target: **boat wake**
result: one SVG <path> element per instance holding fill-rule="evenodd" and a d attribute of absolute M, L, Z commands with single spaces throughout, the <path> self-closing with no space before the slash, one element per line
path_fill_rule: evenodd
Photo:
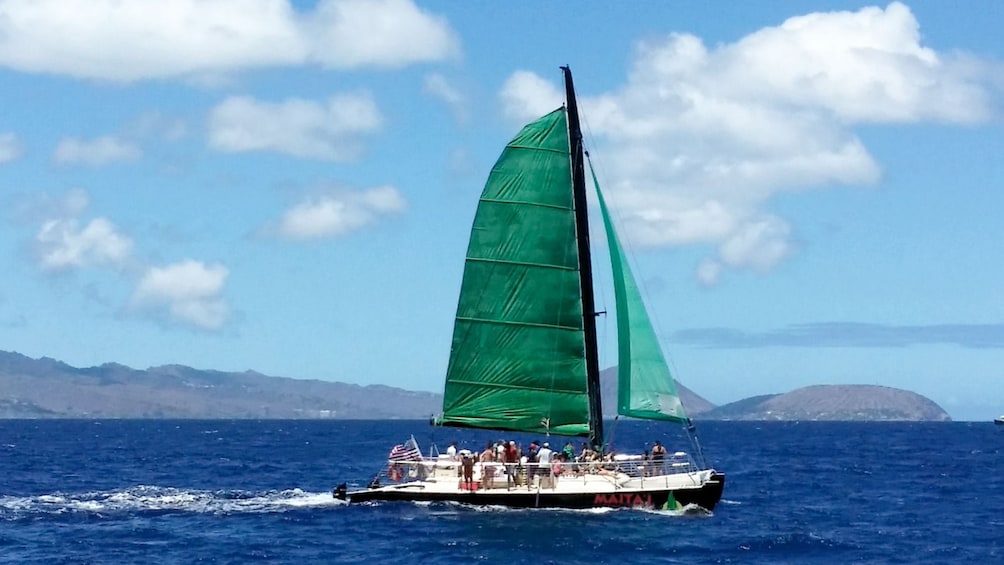
<path fill-rule="evenodd" d="M 688 504 L 682 508 L 673 510 L 663 509 L 651 509 L 641 508 L 637 510 L 651 514 L 668 517 L 712 517 L 714 513 L 696 504 Z"/>
<path fill-rule="evenodd" d="M 259 492 L 237 491 L 205 491 L 141 485 L 122 490 L 103 491 L 82 493 L 57 493 L 26 497 L 0 496 L 0 520 L 12 520 L 35 517 L 40 515 L 81 514 L 107 515 L 155 512 L 203 513 L 224 515 L 246 513 L 265 513 L 284 512 L 296 509 L 344 505 L 344 501 L 334 500 L 329 492 L 306 492 L 299 489 Z"/>
<path fill-rule="evenodd" d="M 446 504 L 467 510 L 477 512 L 501 512 L 510 513 L 533 512 L 563 513 L 582 514 L 605 514 L 617 510 L 609 507 L 603 507 L 580 509 L 552 507 L 540 508 L 516 508 L 499 505 L 478 505 L 459 502 L 446 502 Z"/>

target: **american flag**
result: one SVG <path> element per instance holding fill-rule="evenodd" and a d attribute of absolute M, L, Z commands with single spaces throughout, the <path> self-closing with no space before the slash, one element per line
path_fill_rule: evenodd
<path fill-rule="evenodd" d="M 391 462 L 414 461 L 421 460 L 421 452 L 415 439 L 412 436 L 406 443 L 395 445 L 390 452 L 388 458 Z"/>

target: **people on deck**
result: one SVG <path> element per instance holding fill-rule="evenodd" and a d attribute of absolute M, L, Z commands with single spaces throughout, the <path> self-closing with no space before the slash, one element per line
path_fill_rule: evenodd
<path fill-rule="evenodd" d="M 537 474 L 537 470 L 538 454 L 540 447 L 536 441 L 532 441 L 530 444 L 525 456 L 521 460 L 522 463 L 525 458 L 526 478 L 526 483 L 529 489 L 533 484 L 535 475 Z"/>
<path fill-rule="evenodd" d="M 565 445 L 562 450 L 565 456 L 566 461 L 570 461 L 575 458 L 575 454 L 573 445 L 571 441 L 567 441 Z"/>
<path fill-rule="evenodd" d="M 550 467 L 552 459 L 553 452 L 550 448 L 548 442 L 544 442 L 539 450 L 537 454 L 537 459 L 539 466 L 538 473 L 542 488 L 553 488 L 553 480 Z"/>
<path fill-rule="evenodd" d="M 554 480 L 565 472 L 566 468 L 565 464 L 569 462 L 570 460 L 565 451 L 555 453 L 551 466 L 552 480 Z"/>
<path fill-rule="evenodd" d="M 651 453 L 653 472 L 656 475 L 660 475 L 664 473 L 664 463 L 667 452 L 664 446 L 657 439 L 654 443 Z"/>
<path fill-rule="evenodd" d="M 665 464 L 669 457 L 667 449 L 657 440 L 640 455 L 615 456 L 614 450 L 602 452 L 583 441 L 580 455 L 575 456 L 572 442 L 567 440 L 561 450 L 553 450 L 548 442 L 532 441 L 525 450 L 516 440 L 498 440 L 497 442 L 487 441 L 481 453 L 459 448 L 457 442 L 451 442 L 439 465 L 419 462 L 410 473 L 410 477 L 425 481 L 431 471 L 434 477 L 436 469 L 447 470 L 459 477 L 459 488 L 469 490 L 491 489 L 503 486 L 495 479 L 505 472 L 507 488 L 525 486 L 529 489 L 555 489 L 559 477 L 581 476 L 586 474 L 616 477 L 647 477 L 665 474 Z M 393 464 L 388 469 L 389 475 L 399 467 Z M 398 480 L 403 477 L 391 477 Z"/>
<path fill-rule="evenodd" d="M 474 490 L 473 474 L 474 464 L 474 458 L 472 453 L 467 450 L 461 450 L 461 460 L 463 488 L 467 490 Z"/>
<path fill-rule="evenodd" d="M 515 441 L 510 440 L 504 451 L 504 462 L 506 466 L 507 480 L 508 487 L 518 486 L 519 478 L 517 472 L 517 467 L 519 463 L 520 453 Z"/>
<path fill-rule="evenodd" d="M 481 453 L 479 458 L 481 465 L 481 483 L 484 489 L 490 489 L 494 487 L 495 457 L 495 451 L 493 443 L 489 441 L 485 449 Z"/>

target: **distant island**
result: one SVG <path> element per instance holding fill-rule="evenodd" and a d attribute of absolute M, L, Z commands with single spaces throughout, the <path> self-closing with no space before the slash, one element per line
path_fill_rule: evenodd
<path fill-rule="evenodd" d="M 718 406 L 701 397 L 677 381 L 678 392 L 689 416 L 695 420 L 743 420 L 766 421 L 772 420 L 867 421 L 951 421 L 950 416 L 936 402 L 914 392 L 888 387 L 872 385 L 816 385 L 800 388 L 787 393 L 757 396 Z M 603 406 L 616 407 L 617 391 L 616 367 L 601 372 Z"/>
<path fill-rule="evenodd" d="M 204 419 L 395 419 L 427 418 L 441 409 L 441 396 L 432 393 L 411 391 L 380 385 L 362 386 L 344 383 L 271 377 L 253 371 L 229 372 L 196 369 L 179 365 L 169 365 L 140 370 L 114 363 L 88 368 L 76 368 L 50 358 L 32 359 L 17 353 L 0 352 L 0 418 L 171 418 Z"/>
<path fill-rule="evenodd" d="M 179 365 L 168 365 L 141 370 L 114 363 L 80 369 L 50 358 L 33 359 L 15 352 L 0 352 L 0 418 L 166 418 L 203 419 L 424 419 L 442 411 L 442 395 L 378 385 L 364 386 L 335 382 L 267 376 L 253 371 L 229 372 L 196 369 Z M 932 401 L 911 391 L 868 385 L 816 385 L 781 394 L 757 396 L 718 407 L 677 382 L 684 406 L 695 420 L 845 420 L 950 421 L 948 414 Z M 614 416 L 617 394 L 616 368 L 610 368 L 601 373 L 602 401 L 608 416 Z"/>
<path fill-rule="evenodd" d="M 815 385 L 797 389 L 785 394 L 766 395 L 749 398 L 714 408 L 694 416 L 700 419 L 729 420 L 812 420 L 865 421 L 951 421 L 950 417 L 939 405 L 927 398 L 912 392 L 888 387 L 871 385 Z"/>

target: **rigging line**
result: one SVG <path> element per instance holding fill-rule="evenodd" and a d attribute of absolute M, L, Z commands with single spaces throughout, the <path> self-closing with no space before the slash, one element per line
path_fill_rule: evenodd
<path fill-rule="evenodd" d="M 615 311 L 616 307 L 611 307 L 610 298 L 613 294 L 612 283 L 612 259 L 609 254 L 606 229 L 602 221 L 590 222 L 590 240 L 594 242 L 593 263 L 601 262 L 605 258 L 607 268 L 598 270 L 594 268 L 593 273 L 600 272 L 605 274 L 599 277 L 594 275 L 594 303 L 598 294 L 602 306 L 596 306 L 594 310 L 603 312 L 602 329 L 602 340 L 597 336 L 597 347 L 605 365 L 609 368 L 614 364 L 619 364 L 619 351 L 618 344 L 614 337 L 616 329 L 616 320 L 611 321 L 610 312 Z M 587 115 L 580 114 L 581 133 L 583 140 L 583 155 L 591 171 L 593 167 L 590 154 L 586 147 L 592 147 L 594 138 Z M 586 192 L 593 200 L 591 210 L 599 210 L 597 188 L 593 183 L 592 189 Z M 615 419 L 613 426 L 616 426 L 616 415 L 619 408 L 619 398 L 613 398 Z M 610 403 L 606 402 L 602 404 L 609 410 Z M 610 348 L 614 348 L 615 353 L 611 354 Z M 604 389 L 601 380 L 600 390 Z M 609 436 L 612 440 L 613 429 Z M 598 286 L 600 293 L 596 292 Z M 595 252 L 600 249 L 600 253 Z"/>
<path fill-rule="evenodd" d="M 597 333 L 597 344 L 598 354 L 601 358 L 601 366 L 605 365 L 609 369 L 617 359 L 617 353 L 611 356 L 610 349 L 617 346 L 612 328 L 616 328 L 616 323 L 611 323 L 610 312 L 615 310 L 610 303 L 610 297 L 613 292 L 611 284 L 612 272 L 612 264 L 607 245 L 607 234 L 602 221 L 590 222 L 590 240 L 593 244 L 592 260 L 593 264 L 594 306 L 598 317 L 602 312 L 602 337 Z M 580 114 L 580 124 L 584 126 L 581 132 L 583 139 L 583 155 L 592 170 L 590 154 L 586 147 L 591 147 L 593 138 L 587 116 Z M 590 210 L 599 210 L 595 184 L 587 193 L 592 199 Z M 596 264 L 603 262 L 605 257 L 605 268 L 595 269 Z M 614 406 L 619 406 L 619 400 L 614 397 Z M 609 410 L 610 403 L 604 402 L 605 410 Z M 600 389 L 604 389 L 601 380 Z M 595 275 L 603 272 L 602 276 Z M 587 138 L 590 142 L 586 143 Z"/>
<path fill-rule="evenodd" d="M 597 347 L 601 362 L 601 367 L 605 366 L 609 369 L 611 365 L 609 349 L 616 346 L 611 328 L 611 317 L 609 313 L 612 309 L 608 299 L 612 291 L 610 287 L 608 278 L 611 270 L 611 261 L 605 245 L 594 245 L 592 257 L 594 264 L 606 258 L 605 269 L 593 269 L 594 296 L 595 316 L 601 319 L 597 329 Z M 605 242 L 606 235 L 601 222 L 591 223 L 591 231 L 603 232 L 603 238 L 597 238 L 591 233 L 591 242 Z M 610 402 L 604 402 L 603 406 L 609 411 Z M 600 385 L 601 397 L 604 382 L 601 377 Z M 614 406 L 618 406 L 618 398 L 613 398 Z M 610 430 L 608 436 L 612 442 L 613 430 Z M 603 272 L 604 276 L 594 276 L 599 272 Z M 596 249 L 603 249 L 602 253 L 596 253 Z M 608 441 L 604 441 L 604 445 L 613 445 Z M 595 300 L 598 294 L 599 301 Z M 588 153 L 585 157 L 588 161 Z M 598 331 L 602 327 L 602 332 Z M 614 358 L 616 363 L 616 354 Z"/>
<path fill-rule="evenodd" d="M 609 350 L 611 346 L 612 333 L 609 313 L 616 309 L 611 307 L 610 298 L 612 291 L 610 281 L 612 266 L 606 243 L 606 234 L 602 221 L 590 222 L 590 240 L 593 244 L 592 258 L 594 266 L 593 270 L 594 304 L 597 318 L 602 318 L 602 323 L 597 325 L 602 327 L 602 337 L 597 330 L 597 342 L 598 354 L 601 358 L 601 366 L 610 367 L 610 357 Z M 602 264 L 603 268 L 596 268 L 596 264 Z M 589 160 L 588 152 L 585 152 L 586 159 Z M 602 276 L 595 275 L 602 272 Z M 591 192 L 595 192 L 595 186 Z"/>
<path fill-rule="evenodd" d="M 608 445 L 613 445 L 614 436 L 616 431 L 617 425 L 619 421 L 619 414 L 615 416 L 608 435 Z"/>

